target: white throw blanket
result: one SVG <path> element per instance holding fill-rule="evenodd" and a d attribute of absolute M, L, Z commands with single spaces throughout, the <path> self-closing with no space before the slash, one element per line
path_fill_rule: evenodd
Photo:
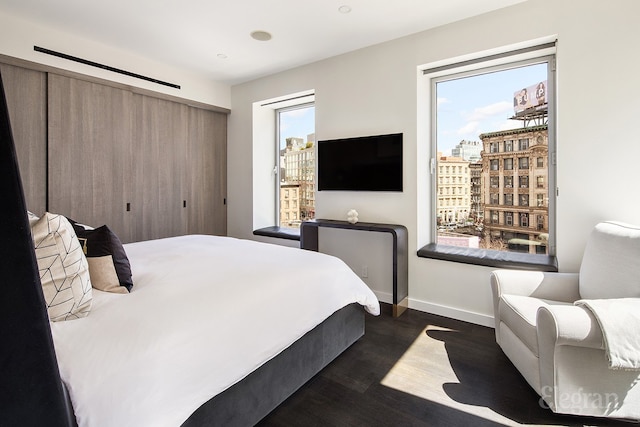
<path fill-rule="evenodd" d="M 584 299 L 574 303 L 588 309 L 594 314 L 602 330 L 607 357 L 610 369 L 640 370 L 640 298 L 616 298 L 612 299 Z"/>

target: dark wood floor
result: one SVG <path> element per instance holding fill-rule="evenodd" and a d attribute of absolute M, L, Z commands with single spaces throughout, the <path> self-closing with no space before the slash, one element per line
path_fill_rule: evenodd
<path fill-rule="evenodd" d="M 441 317 L 410 309 L 398 318 L 392 318 L 389 304 L 382 304 L 382 316 L 366 316 L 366 335 L 357 342 L 262 421 L 258 426 L 306 426 L 516 426 L 520 425 L 565 426 L 631 426 L 635 424 L 607 420 L 556 415 L 539 405 L 539 396 L 532 390 L 496 344 L 493 329 Z"/>

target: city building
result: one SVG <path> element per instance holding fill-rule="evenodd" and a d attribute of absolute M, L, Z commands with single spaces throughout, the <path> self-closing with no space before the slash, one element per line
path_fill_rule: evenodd
<path fill-rule="evenodd" d="M 483 143 L 482 166 L 482 181 L 481 194 L 484 214 L 483 247 L 508 250 L 533 253 L 547 253 L 549 226 L 548 197 L 548 126 L 544 124 L 510 130 L 480 134 Z"/>
<path fill-rule="evenodd" d="M 287 138 L 287 145 L 281 157 L 280 225 L 298 227 L 301 221 L 315 218 L 315 150 L 314 145 L 315 134 L 309 134 L 306 142 L 301 138 Z"/>
<path fill-rule="evenodd" d="M 457 146 L 452 149 L 452 157 L 457 157 L 461 158 L 466 161 L 471 162 L 477 162 L 481 161 L 482 144 L 478 141 L 470 141 L 462 140 Z"/>
<path fill-rule="evenodd" d="M 482 224 L 484 217 L 484 212 L 482 206 L 483 205 L 482 198 L 482 160 L 469 164 L 470 176 L 470 191 L 471 195 L 470 204 L 469 219 L 474 221 L 475 224 Z"/>
<path fill-rule="evenodd" d="M 448 224 L 465 222 L 469 217 L 471 209 L 471 186 L 469 162 L 459 157 L 447 156 L 438 153 L 438 177 L 437 200 L 437 221 L 439 226 Z"/>

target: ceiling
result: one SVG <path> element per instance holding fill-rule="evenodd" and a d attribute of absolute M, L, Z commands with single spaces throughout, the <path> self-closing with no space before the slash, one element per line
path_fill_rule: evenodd
<path fill-rule="evenodd" d="M 183 69 L 204 74 L 214 80 L 232 85 L 439 26 L 521 2 L 526 0 L 132 0 L 0 0 L 0 11 L 47 26 Z M 257 30 L 269 32 L 273 38 L 269 41 L 257 41 L 249 35 Z M 351 12 L 341 13 L 340 6 L 348 6 Z M 85 58 L 93 61 L 107 63 L 103 58 Z M 44 40 L 40 46 L 56 50 L 60 47 L 47 46 Z M 64 53 L 74 55 L 68 48 Z"/>

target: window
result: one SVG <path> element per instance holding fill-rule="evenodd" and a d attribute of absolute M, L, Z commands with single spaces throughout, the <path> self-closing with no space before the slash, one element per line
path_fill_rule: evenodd
<path fill-rule="evenodd" d="M 505 159 L 504 160 L 504 170 L 513 170 L 513 158 L 507 158 Z"/>
<path fill-rule="evenodd" d="M 508 226 L 513 226 L 513 212 L 505 212 L 505 224 Z"/>
<path fill-rule="evenodd" d="M 544 199 L 544 194 L 537 194 L 536 197 L 537 201 L 536 202 L 536 206 L 539 207 L 543 207 L 545 206 Z"/>
<path fill-rule="evenodd" d="M 504 179 L 504 187 L 507 188 L 513 188 L 513 176 L 505 176 Z"/>
<path fill-rule="evenodd" d="M 555 200 L 548 190 L 555 187 L 555 171 L 548 159 L 555 151 L 555 55 L 555 43 L 550 43 L 537 52 L 531 49 L 516 58 L 505 54 L 497 60 L 493 56 L 491 64 L 476 60 L 468 61 L 464 64 L 438 67 L 424 72 L 429 80 L 432 111 L 432 150 L 434 159 L 431 195 L 436 200 L 431 215 L 434 233 L 432 242 L 441 245 L 452 244 L 450 236 L 441 235 L 437 227 L 444 219 L 438 213 L 443 211 L 444 201 L 437 198 L 440 166 L 451 161 L 464 161 L 472 172 L 477 170 L 479 176 L 463 183 L 470 188 L 463 193 L 473 195 L 464 206 L 464 200 L 456 200 L 455 220 L 466 219 L 467 226 L 457 228 L 455 245 L 469 247 L 468 256 L 474 258 L 473 248 L 538 254 L 542 248 L 544 254 L 555 255 L 554 230 Z M 452 157 L 452 151 L 459 143 L 461 137 L 466 141 L 477 141 L 480 149 L 476 155 L 467 154 L 460 150 L 455 151 L 459 157 Z M 530 203 L 536 203 L 535 225 L 530 225 Z M 502 110 L 493 117 L 491 112 L 507 104 L 509 111 Z M 511 227 L 509 234 L 518 238 L 505 238 L 504 225 Z M 538 230 L 539 219 L 540 215 L 545 225 L 544 233 Z M 535 194 L 529 187 L 535 183 Z M 544 237 L 546 245 L 539 244 Z M 510 212 L 503 208 L 509 206 Z"/>
<path fill-rule="evenodd" d="M 514 141 L 512 140 L 508 140 L 504 142 L 504 151 L 507 152 L 511 152 L 513 151 Z"/>
<path fill-rule="evenodd" d="M 492 224 L 499 224 L 499 212 L 494 210 L 495 211 L 490 211 L 491 221 Z"/>
<path fill-rule="evenodd" d="M 522 157 L 518 158 L 518 165 L 519 169 L 528 169 L 529 167 L 529 158 L 527 157 Z"/>
<path fill-rule="evenodd" d="M 286 203 L 277 203 L 276 206 L 280 206 L 280 211 L 277 216 L 279 226 L 286 228 L 299 228 L 301 220 L 307 220 L 315 218 L 315 105 L 311 103 L 276 110 L 277 114 L 278 151 L 277 155 L 278 163 L 276 167 L 278 178 L 278 189 L 276 193 L 280 199 L 286 199 Z"/>

